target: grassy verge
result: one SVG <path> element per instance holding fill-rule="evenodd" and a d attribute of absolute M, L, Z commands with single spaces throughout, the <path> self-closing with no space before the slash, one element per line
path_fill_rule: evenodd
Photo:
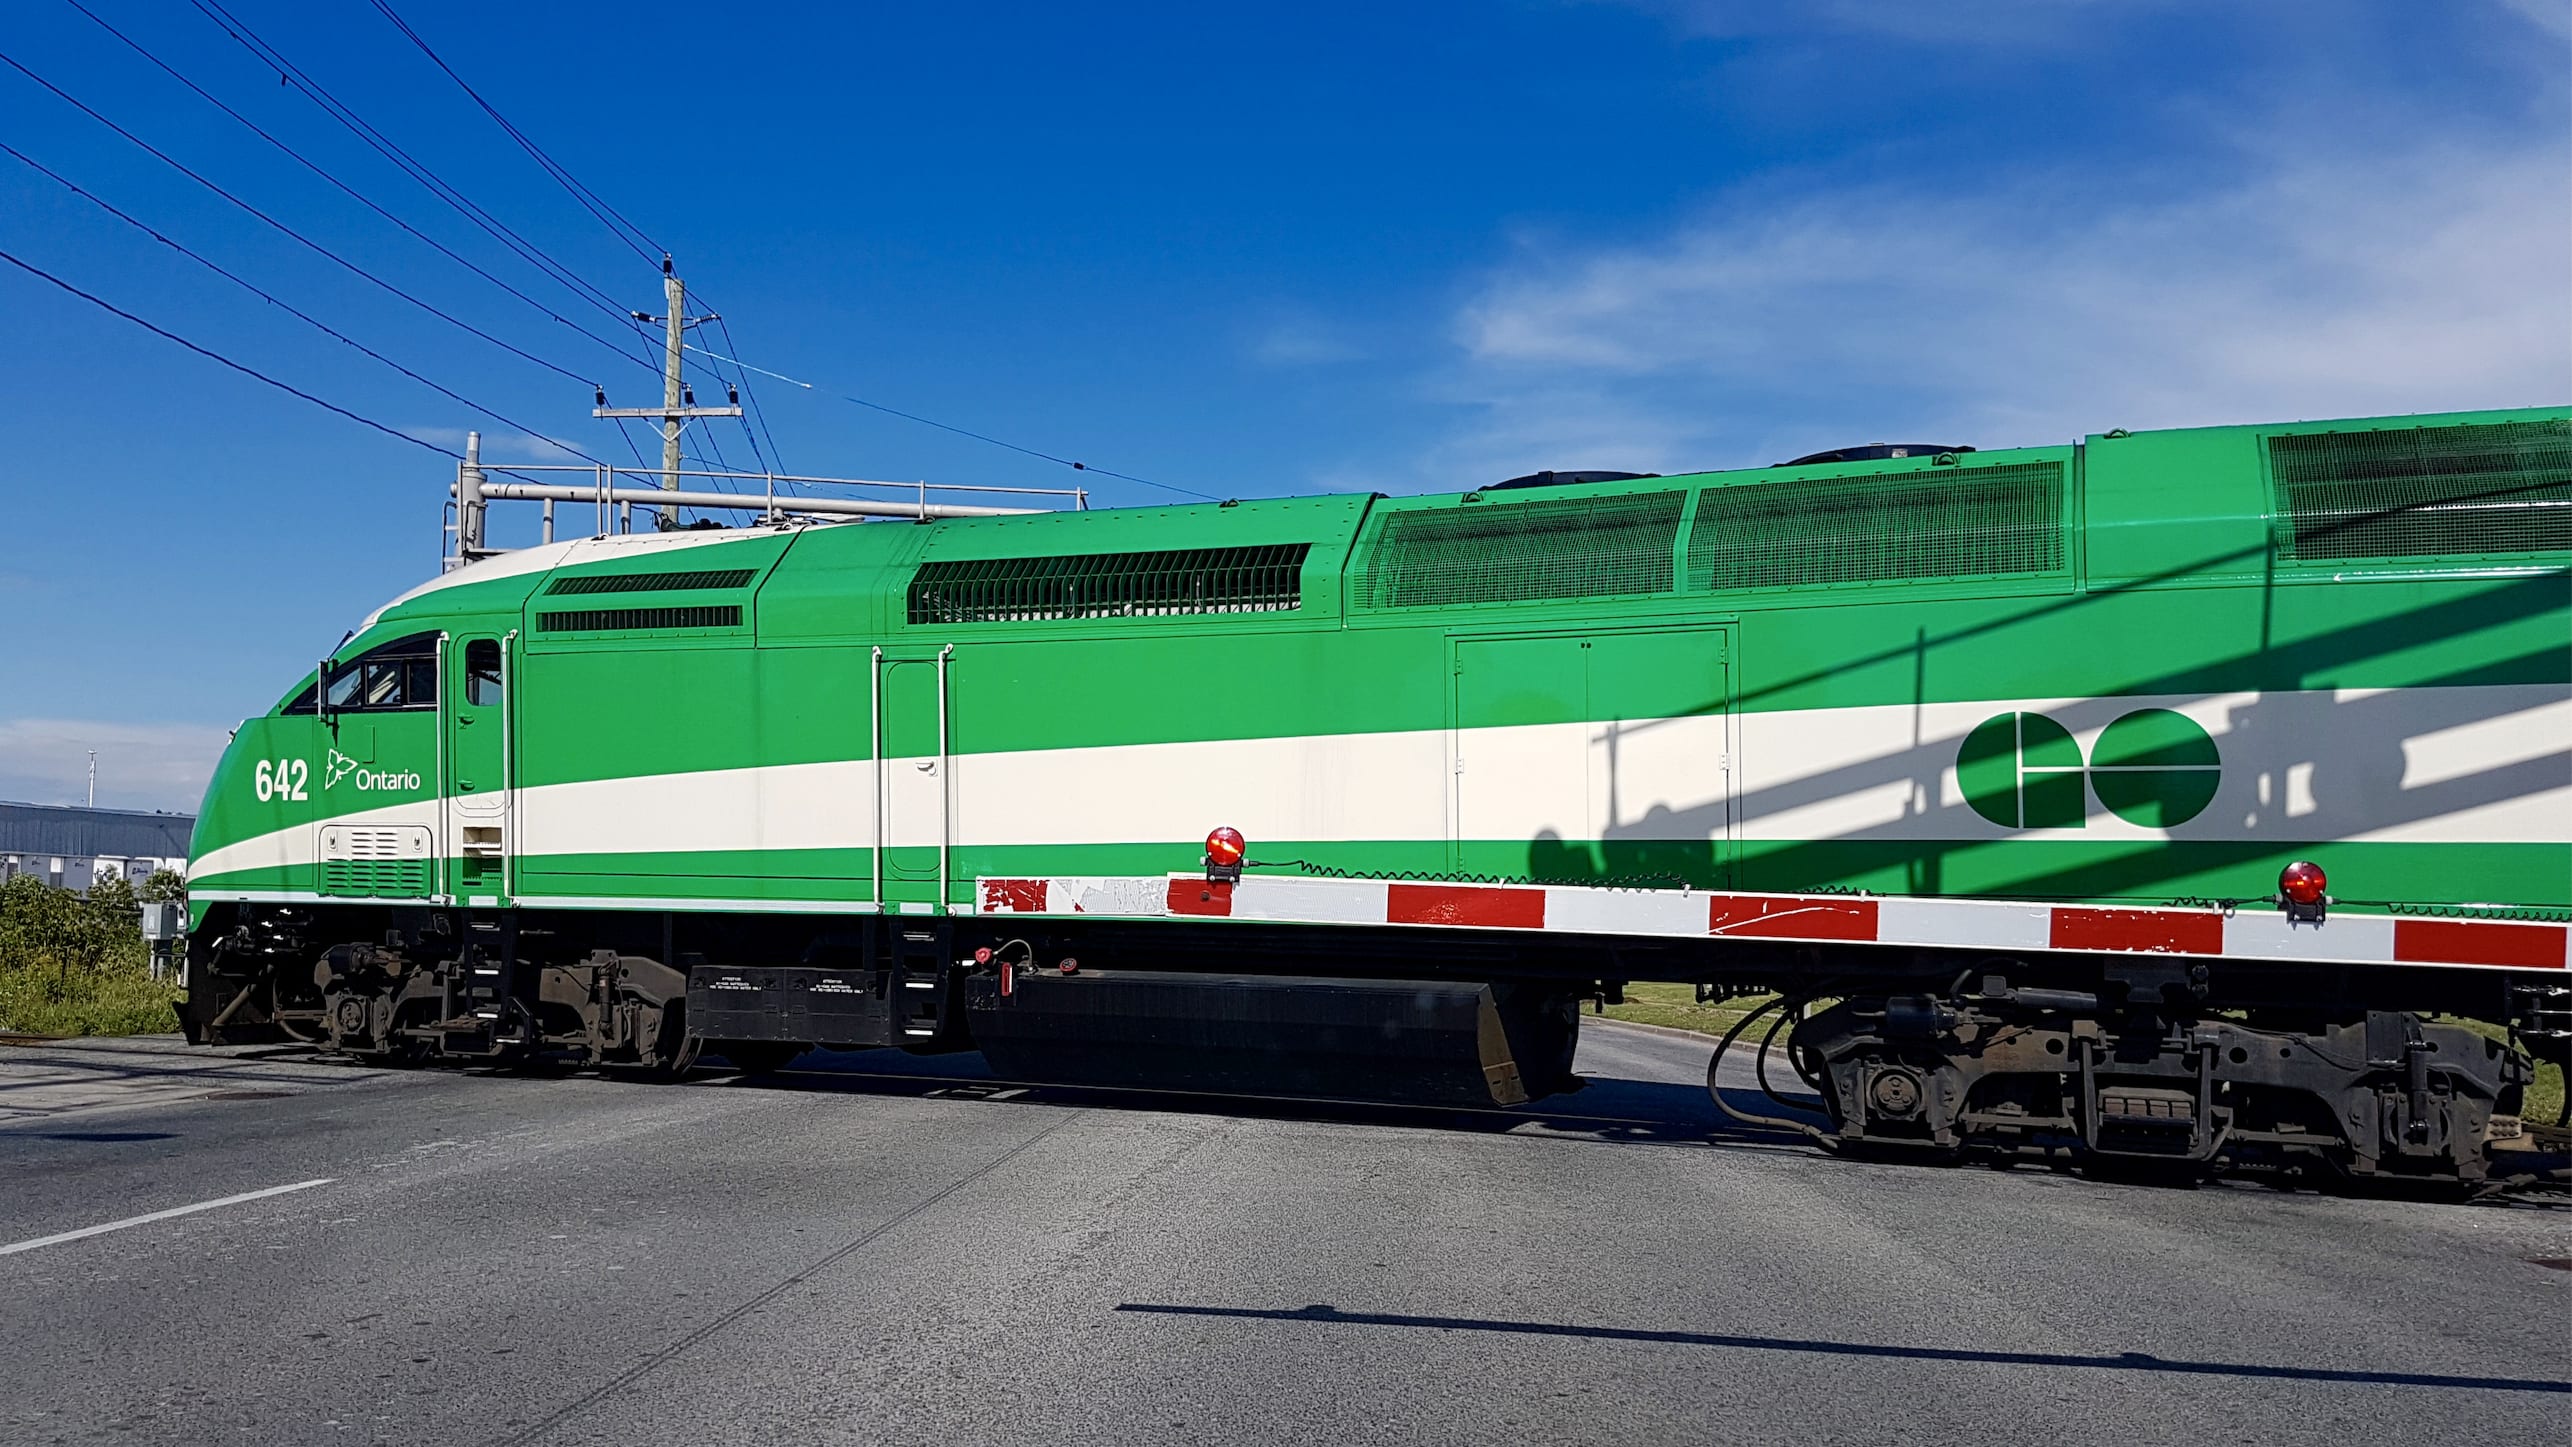
<path fill-rule="evenodd" d="M 1692 984 L 1635 983 L 1625 986 L 1626 1004 L 1606 1007 L 1605 1017 L 1688 1030 L 1719 1037 L 1749 1012 L 1775 997 L 1766 995 L 1740 997 L 1709 1004 L 1698 1004 Z"/>
<path fill-rule="evenodd" d="M 154 981 L 140 964 L 113 963 L 94 968 L 62 968 L 41 959 L 31 964 L 0 968 L 0 1032 L 61 1036 L 84 1035 L 118 1035 L 171 1032 L 178 1028 L 174 1004 L 182 994 L 174 982 Z"/>
<path fill-rule="evenodd" d="M 1606 1008 L 1606 1017 L 1689 1030 L 1719 1037 L 1751 1010 L 1766 1002 L 1771 996 L 1745 997 L 1708 1004 L 1697 1004 L 1693 985 L 1639 983 L 1626 986 L 1627 1004 Z M 2523 1117 L 2532 1122 L 2552 1122 L 2562 1107 L 2566 1086 L 2564 1072 L 2558 1065 L 2539 1063 L 2536 1080 L 2528 1092 Z M 2461 1019 L 2460 1024 L 2496 1039 L 2505 1039 L 2507 1032 L 2499 1026 Z"/>

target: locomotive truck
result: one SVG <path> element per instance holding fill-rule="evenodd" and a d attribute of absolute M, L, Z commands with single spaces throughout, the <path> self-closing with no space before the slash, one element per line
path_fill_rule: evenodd
<path fill-rule="evenodd" d="M 2533 1060 L 2572 1051 L 2572 407 L 2093 435 L 2069 446 L 1855 448 L 1771 468 L 1671 476 L 1552 472 L 1472 491 L 843 523 L 772 509 L 757 523 L 485 549 L 379 609 L 231 741 L 207 791 L 194 840 L 184 1023 L 195 1041 L 295 1038 L 375 1061 L 545 1061 L 675 1076 L 707 1052 L 757 1072 L 819 1047 L 982 1051 L 1001 1075 L 1033 1081 L 1505 1106 L 1570 1088 L 1581 1007 L 1647 980 L 1768 998 L 1737 1033 L 1813 1087 L 1818 1112 L 1717 1102 L 1851 1149 L 2474 1184 L 2524 1176 Z M 459 478 L 467 538 L 488 500 Z"/>

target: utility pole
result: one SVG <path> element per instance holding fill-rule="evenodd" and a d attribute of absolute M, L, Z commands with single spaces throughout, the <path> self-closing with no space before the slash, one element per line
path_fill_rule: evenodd
<path fill-rule="evenodd" d="M 676 411 L 683 403 L 683 359 L 685 316 L 685 288 L 683 279 L 677 277 L 667 255 L 663 262 L 665 305 L 665 353 L 663 441 L 663 490 L 675 493 L 679 487 L 681 423 Z M 676 523 L 675 508 L 663 508 L 662 523 L 665 530 Z"/>
<path fill-rule="evenodd" d="M 616 408 L 605 405 L 603 390 L 593 416 L 603 419 L 628 418 L 658 420 L 663 430 L 662 489 L 678 492 L 681 470 L 680 439 L 686 420 L 704 417 L 741 417 L 743 409 L 738 405 L 700 407 L 693 403 L 692 390 L 685 386 L 683 372 L 684 328 L 716 319 L 712 316 L 686 318 L 684 281 L 676 275 L 670 258 L 665 255 L 662 262 L 666 314 L 658 317 L 638 312 L 630 314 L 639 322 L 661 322 L 665 329 L 664 397 L 661 408 Z M 660 509 L 660 527 L 667 531 L 677 526 L 677 507 L 671 504 Z"/>

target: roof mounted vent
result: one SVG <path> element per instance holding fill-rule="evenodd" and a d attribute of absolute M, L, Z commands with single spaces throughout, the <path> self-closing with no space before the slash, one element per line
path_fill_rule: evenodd
<path fill-rule="evenodd" d="M 1371 610 L 1581 598 L 1630 597 L 1675 591 L 1674 550 L 1689 493 L 1675 489 L 1643 493 L 1446 505 L 1388 510 L 1352 568 L 1354 606 Z"/>
<path fill-rule="evenodd" d="M 1508 489 L 1653 479 L 1661 474 L 1597 470 L 1561 471 L 1548 470 L 1529 474 L 1490 485 L 1484 491 Z"/>
<path fill-rule="evenodd" d="M 908 592 L 907 620 L 912 624 L 951 624 L 1294 611 L 1302 605 L 1301 576 L 1310 542 L 1140 552 L 925 561 L 915 570 Z"/>
<path fill-rule="evenodd" d="M 1774 465 L 1780 467 L 1860 462 L 1970 453 L 1976 450 L 1971 446 L 1912 443 L 1875 443 L 1813 453 Z"/>
<path fill-rule="evenodd" d="M 2275 494 L 2274 543 L 2280 558 L 2296 562 L 2332 563 L 2362 559 L 2511 557 L 2572 550 L 2572 419 L 2517 421 L 2275 435 L 2267 443 Z"/>
<path fill-rule="evenodd" d="M 2063 518 L 2066 470 L 2062 461 L 2045 461 L 1957 467 L 1892 475 L 1832 475 L 1707 488 L 1702 491 L 1687 552 L 1688 586 L 1697 591 L 1825 586 L 1885 581 L 1983 579 L 2058 573 L 2066 563 Z"/>

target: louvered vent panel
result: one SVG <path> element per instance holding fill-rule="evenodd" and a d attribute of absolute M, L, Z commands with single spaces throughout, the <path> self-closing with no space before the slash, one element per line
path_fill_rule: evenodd
<path fill-rule="evenodd" d="M 713 606 L 578 610 L 540 613 L 540 628 L 546 632 L 584 632 L 736 627 L 742 622 L 741 607 Z"/>
<path fill-rule="evenodd" d="M 664 573 L 566 575 L 553 579 L 545 590 L 548 595 L 572 595 L 641 592 L 691 591 L 733 589 L 747 585 L 754 576 L 754 569 L 730 569 Z"/>
<path fill-rule="evenodd" d="M 2267 440 L 2277 506 L 2273 538 L 2279 557 L 2291 561 L 2505 555 L 2572 550 L 2572 419 L 2279 436 Z"/>
<path fill-rule="evenodd" d="M 908 621 L 914 624 L 968 623 L 1289 611 L 1301 606 L 1300 578 L 1310 543 L 1294 543 L 1165 551 L 924 562 L 915 573 L 908 590 Z"/>
<path fill-rule="evenodd" d="M 1700 498 L 1688 552 L 1689 586 L 1699 590 L 1749 589 L 1898 580 L 1958 579 L 2047 573 L 2064 567 L 2062 463 L 2048 462 L 1940 469 L 1927 473 L 1822 478 L 1707 489 Z"/>
<path fill-rule="evenodd" d="M 429 890 L 430 866 L 427 860 L 348 859 L 323 861 L 323 893 L 346 896 L 408 898 L 424 896 Z"/>
<path fill-rule="evenodd" d="M 1648 494 L 1521 503 L 1466 503 L 1452 509 L 1391 512 L 1357 567 L 1354 597 L 1361 608 L 1392 609 L 1583 597 L 1624 597 L 1675 591 L 1674 551 L 1686 496 L 1682 490 Z"/>

